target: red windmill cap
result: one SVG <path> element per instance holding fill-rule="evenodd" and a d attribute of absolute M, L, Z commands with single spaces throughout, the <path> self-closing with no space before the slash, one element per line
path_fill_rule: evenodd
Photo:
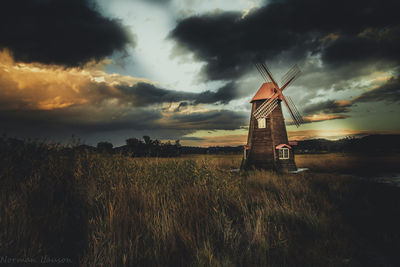
<path fill-rule="evenodd" d="M 251 104 L 253 101 L 260 100 L 264 100 L 270 98 L 274 93 L 275 86 L 274 86 L 272 82 L 267 82 L 269 83 L 263 83 L 262 85 L 257 92 L 253 97 L 250 102 Z"/>

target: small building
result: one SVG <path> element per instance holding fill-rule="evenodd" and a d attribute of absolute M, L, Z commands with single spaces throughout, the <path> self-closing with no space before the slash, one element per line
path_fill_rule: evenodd
<path fill-rule="evenodd" d="M 243 161 L 242 168 L 247 169 L 255 168 L 258 169 L 270 169 L 282 172 L 294 171 L 297 170 L 292 146 L 289 145 L 286 128 L 281 106 L 281 100 L 278 100 L 274 109 L 268 116 L 264 118 L 256 119 L 254 115 L 254 111 L 267 100 L 270 96 L 274 94 L 275 89 L 273 83 L 264 83 L 257 92 L 250 102 L 252 104 L 252 108 L 249 127 L 248 141 L 244 148 Z"/>

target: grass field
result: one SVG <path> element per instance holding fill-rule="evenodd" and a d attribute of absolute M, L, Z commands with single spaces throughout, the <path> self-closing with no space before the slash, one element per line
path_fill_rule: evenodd
<path fill-rule="evenodd" d="M 295 156 L 296 163 L 298 168 L 308 168 L 312 173 L 319 172 L 326 173 L 349 174 L 367 176 L 377 176 L 375 175 L 396 172 L 400 172 L 400 154 L 366 154 L 330 153 L 328 154 L 300 154 Z M 242 158 L 242 154 L 232 154 L 230 155 L 188 155 L 182 156 L 186 159 L 191 159 L 196 161 L 207 160 L 215 164 L 224 169 L 234 169 L 240 166 Z"/>
<path fill-rule="evenodd" d="M 230 168 L 238 168 L 241 159 L 239 155 L 209 156 L 192 156 L 168 159 L 144 158 L 129 158 L 123 156 L 51 149 L 39 144 L 32 144 L 19 150 L 3 146 L 0 153 L 0 254 L 2 263 L 8 259 L 9 263 L 29 258 L 39 266 L 43 257 L 57 263 L 63 261 L 70 265 L 91 266 L 377 266 L 399 266 L 398 249 L 400 242 L 400 189 L 338 174 L 343 171 L 364 167 L 360 157 L 340 155 L 299 155 L 296 159 L 299 167 L 309 167 L 312 171 L 299 174 L 280 175 L 264 171 L 252 171 L 245 173 L 230 172 Z M 389 164 L 385 158 L 375 157 L 370 162 L 383 161 L 380 166 L 392 166 L 399 158 L 393 157 Z"/>

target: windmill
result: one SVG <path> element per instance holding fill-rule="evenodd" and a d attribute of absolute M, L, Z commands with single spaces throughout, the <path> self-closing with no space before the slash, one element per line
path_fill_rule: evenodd
<path fill-rule="evenodd" d="M 282 92 L 300 75 L 300 70 L 296 64 L 281 78 L 281 87 L 276 82 L 266 64 L 255 64 L 258 70 L 265 81 L 251 100 L 252 105 L 247 145 L 245 146 L 242 164 L 242 168 L 247 169 L 254 167 L 258 169 L 270 169 L 284 172 L 297 170 L 295 163 L 293 150 L 288 141 L 287 133 L 281 105 L 282 101 L 286 105 L 292 120 L 290 123 L 299 127 L 303 121 L 302 117 L 290 97 L 285 97 Z"/>

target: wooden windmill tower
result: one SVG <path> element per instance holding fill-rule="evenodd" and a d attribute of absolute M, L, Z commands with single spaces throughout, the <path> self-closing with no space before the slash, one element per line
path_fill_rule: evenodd
<path fill-rule="evenodd" d="M 294 171 L 298 169 L 295 164 L 293 149 L 289 144 L 281 105 L 282 101 L 286 106 L 292 119 L 291 123 L 299 127 L 303 121 L 301 116 L 290 97 L 286 97 L 281 93 L 299 76 L 300 71 L 296 64 L 282 77 L 281 86 L 278 85 L 266 65 L 262 64 L 255 64 L 258 70 L 265 81 L 251 100 L 252 105 L 247 145 L 245 147 L 242 168 L 247 169 L 251 168 L 264 169 L 270 169 L 282 172 Z"/>

